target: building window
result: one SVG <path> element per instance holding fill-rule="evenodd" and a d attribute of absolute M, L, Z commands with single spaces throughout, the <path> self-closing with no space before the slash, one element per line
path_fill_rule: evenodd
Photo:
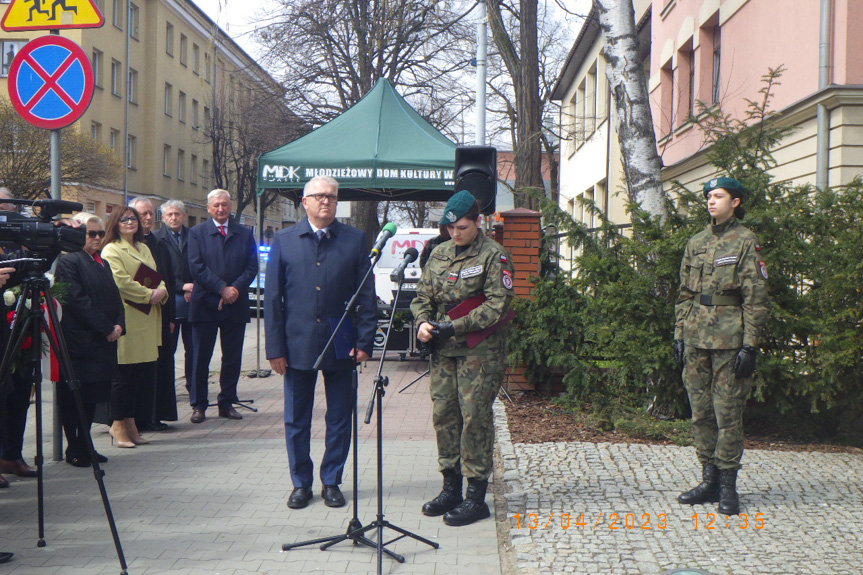
<path fill-rule="evenodd" d="M 586 109 L 586 80 L 583 80 L 577 89 L 576 98 L 575 141 L 576 147 L 580 146 L 585 140 Z"/>
<path fill-rule="evenodd" d="M 126 162 L 126 167 L 130 169 L 135 169 L 136 165 L 136 137 L 132 135 L 127 135 Z"/>
<path fill-rule="evenodd" d="M 204 126 L 205 130 L 209 130 L 211 127 L 211 117 L 210 108 L 206 106 L 204 108 Z"/>
<path fill-rule="evenodd" d="M 185 175 L 184 171 L 185 167 L 185 153 L 183 149 L 178 149 L 177 156 L 177 179 L 181 181 L 185 180 Z"/>
<path fill-rule="evenodd" d="M 197 163 L 198 159 L 196 155 L 192 154 L 190 162 L 190 184 L 197 184 Z"/>
<path fill-rule="evenodd" d="M 122 76 L 122 68 L 120 62 L 112 59 L 111 68 L 111 90 L 112 94 L 116 96 L 120 96 L 120 79 Z"/>
<path fill-rule="evenodd" d="M 711 103 L 715 105 L 719 103 L 720 93 L 720 75 L 721 53 L 721 29 L 718 25 L 713 28 L 713 60 L 711 90 Z"/>
<path fill-rule="evenodd" d="M 138 100 L 137 96 L 138 76 L 138 72 L 135 70 L 130 68 L 129 72 L 128 85 L 128 98 L 130 103 L 137 103 Z"/>
<path fill-rule="evenodd" d="M 101 124 L 95 121 L 91 123 L 91 136 L 94 141 L 99 142 L 101 141 Z"/>
<path fill-rule="evenodd" d="M 3 77 L 7 77 L 9 69 L 14 58 L 18 51 L 27 43 L 26 39 L 25 41 L 2 41 L 2 75 Z"/>
<path fill-rule="evenodd" d="M 125 0 L 112 0 L 112 17 L 113 25 L 119 29 L 122 29 L 123 21 L 123 13 L 125 10 Z"/>
<path fill-rule="evenodd" d="M 187 38 L 184 34 L 180 34 L 179 51 L 179 56 L 181 65 L 187 66 Z"/>
<path fill-rule="evenodd" d="M 673 107 L 674 103 L 674 71 L 672 67 L 672 62 L 670 59 L 660 70 L 660 127 L 659 136 L 664 137 L 671 133 L 675 116 Z"/>
<path fill-rule="evenodd" d="M 165 50 L 168 55 L 173 56 L 174 50 L 174 26 L 170 23 L 166 23 L 166 31 Z"/>
<path fill-rule="evenodd" d="M 87 201 L 85 204 L 85 208 L 86 212 L 93 214 L 95 214 L 96 210 L 96 206 L 95 202 L 91 201 Z"/>
<path fill-rule="evenodd" d="M 133 4 L 130 4 L 129 13 L 129 33 L 131 37 L 137 39 L 139 35 L 138 31 L 139 15 L 139 10 L 137 6 Z"/>
<path fill-rule="evenodd" d="M 109 145 L 110 149 L 116 153 L 117 149 L 117 143 L 119 139 L 120 135 L 119 130 L 111 129 L 110 134 Z"/>
<path fill-rule="evenodd" d="M 595 62 L 588 72 L 585 81 L 585 129 L 586 139 L 592 135 L 596 128 L 597 91 L 597 70 Z"/>
<path fill-rule="evenodd" d="M 192 52 L 192 69 L 194 74 L 199 75 L 199 64 L 200 66 L 199 57 L 199 46 L 193 43 Z"/>
<path fill-rule="evenodd" d="M 202 187 L 206 189 L 209 185 L 210 176 L 209 161 L 205 159 L 202 162 L 201 183 Z"/>
<path fill-rule="evenodd" d="M 694 117 L 695 113 L 695 91 L 696 77 L 695 73 L 696 63 L 696 53 L 694 48 L 691 48 L 688 53 L 689 55 L 689 66 L 688 97 L 688 108 L 687 112 L 689 118 Z"/>
<path fill-rule="evenodd" d="M 193 99 L 192 102 L 192 127 L 195 131 L 199 129 L 199 105 L 197 100 Z"/>
<path fill-rule="evenodd" d="M 168 83 L 165 83 L 165 98 L 164 111 L 165 115 L 172 116 L 172 106 L 173 96 L 172 85 Z"/>
<path fill-rule="evenodd" d="M 180 123 L 185 123 L 185 117 L 186 95 L 184 92 L 180 91 L 178 99 L 178 119 Z"/>
<path fill-rule="evenodd" d="M 204 58 L 204 78 L 206 82 L 210 83 L 210 57 L 209 53 L 205 53 Z"/>
<path fill-rule="evenodd" d="M 171 173 L 170 170 L 171 146 L 167 145 L 164 145 L 163 152 L 163 175 L 169 178 Z"/>
<path fill-rule="evenodd" d="M 92 65 L 93 73 L 94 86 L 98 87 L 102 87 L 103 81 L 103 71 L 102 71 L 104 56 L 101 51 L 94 49 L 92 53 L 91 61 Z M 4 58 L 4 70 L 6 69 L 5 60 Z"/>

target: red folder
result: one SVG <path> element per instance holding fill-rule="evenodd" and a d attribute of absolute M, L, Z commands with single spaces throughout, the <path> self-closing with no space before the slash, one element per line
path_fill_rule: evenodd
<path fill-rule="evenodd" d="M 156 289 L 162 281 L 163 277 L 155 270 L 143 263 L 141 263 L 133 279 L 138 283 L 149 289 Z M 152 305 L 148 303 L 137 303 L 124 300 L 124 303 L 140 311 L 145 314 L 149 315 Z"/>
<path fill-rule="evenodd" d="M 514 318 L 514 311 L 510 308 L 499 321 L 492 325 L 483 329 L 466 333 L 466 342 L 469 348 L 472 348 L 491 335 L 496 332 Z M 479 294 L 461 302 L 448 312 L 448 316 L 453 320 L 463 317 L 486 301 L 486 296 L 483 294 Z"/>

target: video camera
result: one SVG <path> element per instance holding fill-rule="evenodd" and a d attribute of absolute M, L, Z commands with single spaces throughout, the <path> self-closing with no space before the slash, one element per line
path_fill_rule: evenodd
<path fill-rule="evenodd" d="M 46 271 L 61 251 L 80 251 L 85 244 L 86 236 L 82 230 L 56 224 L 52 220 L 60 214 L 75 211 L 82 211 L 82 203 L 59 200 L 32 200 L 0 198 L 0 203 L 27 205 L 40 210 L 37 218 L 28 218 L 16 215 L 15 219 L 0 220 L 0 241 L 27 248 L 27 257 L 5 261 L 23 270 L 17 263 L 34 263 L 42 271 Z"/>

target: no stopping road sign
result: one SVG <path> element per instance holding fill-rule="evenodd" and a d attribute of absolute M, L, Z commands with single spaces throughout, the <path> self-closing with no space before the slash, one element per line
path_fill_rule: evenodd
<path fill-rule="evenodd" d="M 92 98 L 94 80 L 91 66 L 85 52 L 70 39 L 54 35 L 48 35 L 30 41 L 16 55 L 9 69 L 8 84 L 10 99 L 14 108 L 26 121 L 38 127 L 49 129 L 58 129 L 72 124 L 85 112 Z"/>

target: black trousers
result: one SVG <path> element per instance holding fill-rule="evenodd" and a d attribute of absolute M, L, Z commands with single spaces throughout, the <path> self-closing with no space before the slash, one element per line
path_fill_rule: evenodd
<path fill-rule="evenodd" d="M 24 373 L 19 372 L 10 374 L 12 390 L 5 399 L 5 405 L 0 408 L 0 459 L 11 461 L 22 459 L 23 439 L 26 426 L 27 414 L 29 407 L 29 402 L 32 386 L 32 369 L 28 368 Z"/>
<path fill-rule="evenodd" d="M 135 417 L 136 409 L 136 402 L 145 401 L 152 401 L 152 394 L 149 400 L 145 397 L 148 389 L 152 389 L 155 385 L 156 369 L 156 361 L 131 364 L 119 364 L 120 378 L 111 384 L 110 414 L 111 420 L 121 420 Z"/>

